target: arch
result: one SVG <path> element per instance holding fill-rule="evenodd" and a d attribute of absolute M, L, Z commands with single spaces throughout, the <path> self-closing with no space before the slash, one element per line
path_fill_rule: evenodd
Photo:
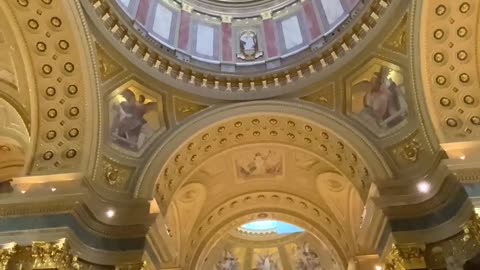
<path fill-rule="evenodd" d="M 257 217 L 273 219 L 290 223 L 299 227 L 312 234 L 319 241 L 323 243 L 331 250 L 337 262 L 345 267 L 350 257 L 354 256 L 353 249 L 349 249 L 347 241 L 341 237 L 345 233 L 340 228 L 339 224 L 318 206 L 297 196 L 290 194 L 274 192 L 258 192 L 254 193 L 246 194 L 231 199 L 225 202 L 214 209 L 195 225 L 196 231 L 194 231 L 190 240 L 189 251 L 184 259 L 186 269 L 200 269 L 198 264 L 204 261 L 209 252 L 228 232 Z"/>
<path fill-rule="evenodd" d="M 305 104 L 280 101 L 257 101 L 245 103 L 229 105 L 214 109 L 194 118 L 171 134 L 168 138 L 164 140 L 147 164 L 136 187 L 135 197 L 151 198 L 157 189 L 157 200 L 164 215 L 175 193 L 184 182 L 187 175 L 197 167 L 204 160 L 219 153 L 228 147 L 232 147 L 261 141 L 288 144 L 312 151 L 316 153 L 337 166 L 339 170 L 349 178 L 356 187 L 362 190 L 361 194 L 362 198 L 366 197 L 370 183 L 378 179 L 385 179 L 390 177 L 392 173 L 379 151 L 371 142 L 349 123 L 347 118 L 334 114 L 326 109 L 316 108 Z"/>
<path fill-rule="evenodd" d="M 96 158 L 92 158 L 97 152 L 99 134 L 95 132 L 99 121 L 99 104 L 100 99 L 92 48 L 85 19 L 82 14 L 79 1 L 47 1 L 43 3 L 36 1 L 5 1 L 0 3 L 0 12 L 4 15 L 10 37 L 17 45 L 23 68 L 17 79 L 22 96 L 13 96 L 32 115 L 29 129 L 32 140 L 26 156 L 26 174 L 45 174 L 51 171 L 52 167 L 59 168 L 59 172 L 70 172 L 87 171 L 87 176 L 92 173 Z M 38 21 L 38 14 L 47 19 Z"/>

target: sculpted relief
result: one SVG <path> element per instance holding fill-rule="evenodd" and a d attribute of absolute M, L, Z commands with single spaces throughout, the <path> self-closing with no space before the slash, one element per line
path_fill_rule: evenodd
<path fill-rule="evenodd" d="M 408 106 L 405 97 L 405 88 L 403 84 L 403 76 L 399 67 L 392 65 L 385 65 L 375 64 L 353 81 L 351 85 L 352 100 L 351 105 L 351 111 L 364 125 L 375 133 L 381 136 L 386 134 L 405 123 L 408 115 Z"/>

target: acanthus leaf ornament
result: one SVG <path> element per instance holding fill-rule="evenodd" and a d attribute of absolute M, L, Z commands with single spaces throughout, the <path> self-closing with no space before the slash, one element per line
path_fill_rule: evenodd
<path fill-rule="evenodd" d="M 257 59 L 263 56 L 265 52 L 259 50 L 258 40 L 257 35 L 253 30 L 249 30 L 245 31 L 240 34 L 239 43 L 240 53 L 237 53 L 237 58 L 247 61 L 252 61 Z"/>

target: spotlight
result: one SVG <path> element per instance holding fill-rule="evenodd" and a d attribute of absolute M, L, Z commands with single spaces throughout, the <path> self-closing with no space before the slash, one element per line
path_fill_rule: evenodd
<path fill-rule="evenodd" d="M 431 188 L 431 184 L 429 182 L 425 181 L 422 181 L 417 184 L 417 190 L 421 193 L 425 193 L 423 194 L 430 192 Z"/>
<path fill-rule="evenodd" d="M 115 214 L 115 211 L 114 211 L 110 209 L 110 210 L 107 211 L 106 214 L 108 218 L 112 218 Z"/>

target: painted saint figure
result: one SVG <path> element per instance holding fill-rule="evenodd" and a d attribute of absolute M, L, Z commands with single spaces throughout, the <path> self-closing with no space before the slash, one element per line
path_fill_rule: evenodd
<path fill-rule="evenodd" d="M 144 95 L 139 95 L 138 101 L 134 93 L 134 92 L 129 89 L 122 90 L 121 96 L 125 99 L 118 104 L 116 102 L 112 107 L 112 109 L 116 114 L 113 119 L 111 129 L 112 134 L 115 140 L 120 144 L 136 150 L 141 146 L 141 139 L 144 127 L 147 122 L 144 117 L 149 111 L 156 111 L 157 102 L 146 102 L 146 99 Z"/>
<path fill-rule="evenodd" d="M 257 257 L 258 256 L 256 267 L 254 270 L 279 270 L 278 264 L 277 261 L 273 258 L 272 254 L 259 255 L 258 253 Z"/>
<path fill-rule="evenodd" d="M 404 97 L 402 85 L 397 85 L 389 76 L 391 70 L 386 67 L 382 66 L 369 81 L 365 80 L 353 86 L 353 91 L 359 90 L 363 90 L 366 92 L 363 98 L 363 110 L 359 113 L 367 118 L 373 119 L 378 127 L 387 129 L 396 126 L 406 118 L 407 112 L 407 106 Z"/>
<path fill-rule="evenodd" d="M 241 33 L 239 40 L 240 41 L 239 46 L 240 44 L 240 53 L 236 55 L 238 58 L 249 61 L 254 60 L 262 56 L 263 56 L 263 52 L 259 51 L 258 41 L 256 33 L 253 31 L 249 30 Z"/>
<path fill-rule="evenodd" d="M 221 261 L 217 262 L 217 263 L 215 266 L 214 270 L 238 270 L 239 266 L 238 259 L 229 252 L 230 251 L 224 250 L 223 253 L 223 257 Z"/>
<path fill-rule="evenodd" d="M 296 252 L 297 264 L 296 269 L 299 270 L 323 270 L 318 254 L 311 249 L 310 248 L 308 243 L 305 243 L 302 248 L 299 248 Z"/>

